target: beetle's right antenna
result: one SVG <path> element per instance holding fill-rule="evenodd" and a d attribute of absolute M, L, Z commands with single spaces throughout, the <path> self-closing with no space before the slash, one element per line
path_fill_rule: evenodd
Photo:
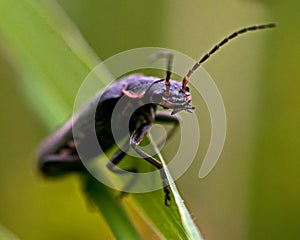
<path fill-rule="evenodd" d="M 212 49 L 211 51 L 203 56 L 199 62 L 196 62 L 194 66 L 189 70 L 187 74 L 184 78 L 182 84 L 181 92 L 183 92 L 183 94 L 186 90 L 186 86 L 191 76 L 198 67 L 204 62 L 214 53 L 222 46 L 224 45 L 230 40 L 245 32 L 258 30 L 268 28 L 272 28 L 276 26 L 276 24 L 274 23 L 269 23 L 271 24 L 266 24 L 254 26 L 247 27 L 234 32 L 223 40 L 213 48 Z"/>

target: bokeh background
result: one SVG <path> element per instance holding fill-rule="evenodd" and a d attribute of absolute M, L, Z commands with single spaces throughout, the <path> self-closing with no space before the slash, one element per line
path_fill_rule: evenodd
<path fill-rule="evenodd" d="M 57 2 L 77 26 L 86 40 L 102 60 L 125 50 L 140 47 L 164 47 L 177 50 L 197 59 L 230 32 L 245 26 L 273 21 L 278 23 L 278 28 L 250 34 L 234 41 L 219 52 L 205 64 L 205 68 L 214 79 L 223 97 L 227 113 L 228 123 L 227 140 L 218 164 L 208 177 L 202 180 L 196 178 L 207 146 L 210 130 L 205 128 L 209 120 L 204 104 L 200 97 L 195 98 L 194 103 L 197 107 L 197 114 L 203 119 L 202 140 L 197 159 L 183 177 L 176 182 L 195 220 L 207 239 L 300 239 L 300 153 L 299 149 L 300 143 L 300 105 L 299 92 L 300 37 L 299 2 L 295 0 L 279 1 L 252 1 L 248 0 L 206 1 L 193 0 L 185 1 L 140 1 L 58 0 Z M 21 82 L 22 76 L 15 65 L 18 61 L 17 56 L 11 51 L 5 35 L 0 26 L 0 74 L 1 78 L 0 97 L 1 108 L 0 129 L 0 223 L 22 239 L 103 239 L 112 237 L 105 222 L 93 208 L 82 194 L 80 183 L 75 175 L 56 181 L 44 181 L 36 170 L 34 161 L 35 151 L 40 141 L 49 133 L 39 115 L 26 99 Z M 152 239 L 154 234 L 145 231 L 145 239 Z M 5 6 L 6 0 L 0 0 L 1 7 Z M 8 14 L 14 9 L 1 9 Z M 164 152 L 167 160 L 169 152 Z"/>

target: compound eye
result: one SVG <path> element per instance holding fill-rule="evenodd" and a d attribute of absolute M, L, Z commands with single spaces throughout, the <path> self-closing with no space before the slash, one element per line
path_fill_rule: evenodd
<path fill-rule="evenodd" d="M 190 92 L 188 91 L 190 90 L 189 86 L 186 86 L 186 91 Z"/>

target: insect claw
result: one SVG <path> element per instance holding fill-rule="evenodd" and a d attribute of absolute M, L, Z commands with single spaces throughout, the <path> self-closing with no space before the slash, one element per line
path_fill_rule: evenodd
<path fill-rule="evenodd" d="M 170 206 L 168 202 L 172 201 L 171 200 L 170 193 L 170 189 L 169 191 L 168 187 L 164 187 L 165 197 L 165 202 L 164 202 L 166 206 Z"/>
<path fill-rule="evenodd" d="M 171 205 L 167 202 L 170 201 L 170 198 L 166 197 L 165 198 L 165 206 L 169 207 Z"/>

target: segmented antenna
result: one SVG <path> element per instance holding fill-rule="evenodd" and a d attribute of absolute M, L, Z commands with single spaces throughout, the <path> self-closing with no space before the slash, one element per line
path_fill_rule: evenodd
<path fill-rule="evenodd" d="M 204 55 L 199 62 L 196 62 L 194 66 L 188 71 L 187 75 L 183 79 L 181 91 L 184 92 L 185 92 L 186 88 L 186 86 L 191 76 L 198 67 L 204 62 L 222 46 L 224 45 L 232 39 L 243 33 L 250 31 L 260 30 L 261 29 L 272 28 L 276 26 L 276 24 L 274 23 L 269 23 L 271 24 L 266 24 L 254 26 L 247 27 L 234 32 L 223 40 L 213 48 L 212 48 L 210 52 Z"/>
<path fill-rule="evenodd" d="M 160 51 L 162 52 L 155 53 L 149 57 L 151 61 L 155 61 L 159 58 L 166 58 L 167 60 L 166 80 L 165 78 L 166 91 L 165 93 L 168 97 L 169 94 L 170 84 L 171 73 L 173 60 L 174 56 L 173 53 L 172 53 L 165 51 Z"/>

